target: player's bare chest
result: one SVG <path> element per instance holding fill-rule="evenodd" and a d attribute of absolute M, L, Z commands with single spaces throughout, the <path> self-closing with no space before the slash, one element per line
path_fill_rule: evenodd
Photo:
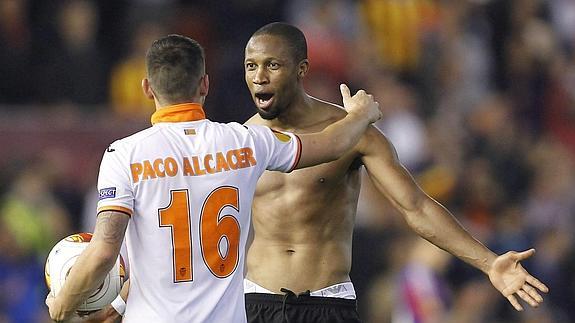
<path fill-rule="evenodd" d="M 256 194 L 265 194 L 268 192 L 276 192 L 287 191 L 291 192 L 300 191 L 314 192 L 316 190 L 327 190 L 331 188 L 336 188 L 341 185 L 345 185 L 347 180 L 351 177 L 356 176 L 357 170 L 350 167 L 350 161 L 346 160 L 339 160 L 337 161 L 303 169 L 296 170 L 288 174 L 266 171 L 258 181 Z"/>

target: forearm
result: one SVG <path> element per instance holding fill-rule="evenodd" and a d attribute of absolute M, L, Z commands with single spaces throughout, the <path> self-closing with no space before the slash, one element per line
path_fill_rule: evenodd
<path fill-rule="evenodd" d="M 303 134 L 299 135 L 302 146 L 302 153 L 301 158 L 296 168 L 301 168 L 311 166 L 336 160 L 341 157 L 355 146 L 370 123 L 365 117 L 355 114 L 348 114 L 346 117 L 330 125 L 320 132 L 311 134 Z"/>
<path fill-rule="evenodd" d="M 93 241 L 78 258 L 71 270 L 62 289 L 56 297 L 55 302 L 60 309 L 60 314 L 62 319 L 67 317 L 77 309 L 93 292 L 102 282 L 106 275 L 114 265 L 116 258 L 111 256 L 109 250 L 102 251 L 103 248 L 108 248 L 109 246 L 102 242 Z"/>
<path fill-rule="evenodd" d="M 323 132 L 329 140 L 329 144 L 332 148 L 336 157 L 333 159 L 337 159 L 355 146 L 359 141 L 369 125 L 370 125 L 370 121 L 364 116 L 353 113 L 348 113 L 346 117 L 326 127 Z"/>
<path fill-rule="evenodd" d="M 487 248 L 467 231 L 460 224 L 447 209 L 429 197 L 425 197 L 421 202 L 417 209 L 404 213 L 407 224 L 422 237 L 439 247 L 478 269 L 487 274 L 491 266 L 497 255 Z"/>

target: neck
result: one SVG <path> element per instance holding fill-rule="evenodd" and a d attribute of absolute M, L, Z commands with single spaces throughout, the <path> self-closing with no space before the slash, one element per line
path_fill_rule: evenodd
<path fill-rule="evenodd" d="M 204 101 L 205 97 L 195 97 L 188 99 L 190 100 L 178 101 L 168 101 L 155 97 L 154 99 L 155 103 L 156 111 L 175 105 L 189 103 L 193 103 L 198 104 L 203 106 Z"/>
<path fill-rule="evenodd" d="M 297 94 L 287 107 L 285 107 L 282 113 L 272 120 L 268 120 L 271 127 L 282 129 L 304 128 L 309 123 L 310 116 L 311 116 L 315 99 L 310 96 L 303 90 L 297 92 Z"/>

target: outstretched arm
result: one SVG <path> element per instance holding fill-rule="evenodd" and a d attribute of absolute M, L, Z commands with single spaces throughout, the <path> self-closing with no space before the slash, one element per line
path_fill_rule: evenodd
<path fill-rule="evenodd" d="M 74 313 L 78 306 L 90 296 L 94 289 L 96 289 L 113 266 L 117 259 L 129 219 L 129 216 L 123 213 L 111 211 L 99 213 L 92 239 L 87 247 L 78 258 L 71 270 L 61 290 L 56 297 L 49 296 L 46 302 L 49 308 L 51 318 L 56 321 L 63 321 L 73 316 Z"/>
<path fill-rule="evenodd" d="M 355 95 L 351 96 L 349 88 L 343 84 L 340 87 L 342 95 L 344 107 L 348 113 L 344 118 L 328 126 L 322 131 L 318 133 L 304 134 L 299 135 L 302 146 L 302 155 L 296 168 L 302 168 L 336 160 L 342 156 L 357 144 L 365 131 L 368 125 L 380 119 L 382 115 L 378 103 L 374 101 L 373 96 L 368 94 L 363 90 L 359 90 Z"/>
<path fill-rule="evenodd" d="M 422 237 L 487 274 L 495 288 L 501 292 L 517 310 L 523 310 L 516 298 L 517 295 L 532 306 L 537 306 L 543 300 L 537 290 L 547 292 L 547 287 L 527 272 L 519 262 L 534 254 L 534 249 L 520 253 L 511 252 L 498 256 L 469 234 L 446 208 L 423 192 L 406 169 L 399 163 L 394 148 L 384 135 L 374 128 L 369 128 L 358 146 L 368 173 L 377 188 L 396 208 L 403 216 L 409 227 Z"/>

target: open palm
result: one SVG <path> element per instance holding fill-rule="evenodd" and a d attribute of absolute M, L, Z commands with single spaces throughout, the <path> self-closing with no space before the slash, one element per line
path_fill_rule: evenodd
<path fill-rule="evenodd" d="M 497 257 L 493 263 L 488 275 L 492 285 L 504 295 L 517 311 L 522 311 L 523 308 L 518 301 L 516 296 L 518 296 L 533 307 L 537 307 L 543 300 L 542 296 L 539 294 L 538 290 L 547 293 L 549 289 L 545 285 L 526 271 L 519 262 L 530 257 L 535 253 L 534 248 L 526 251 L 520 252 L 511 251 Z"/>

